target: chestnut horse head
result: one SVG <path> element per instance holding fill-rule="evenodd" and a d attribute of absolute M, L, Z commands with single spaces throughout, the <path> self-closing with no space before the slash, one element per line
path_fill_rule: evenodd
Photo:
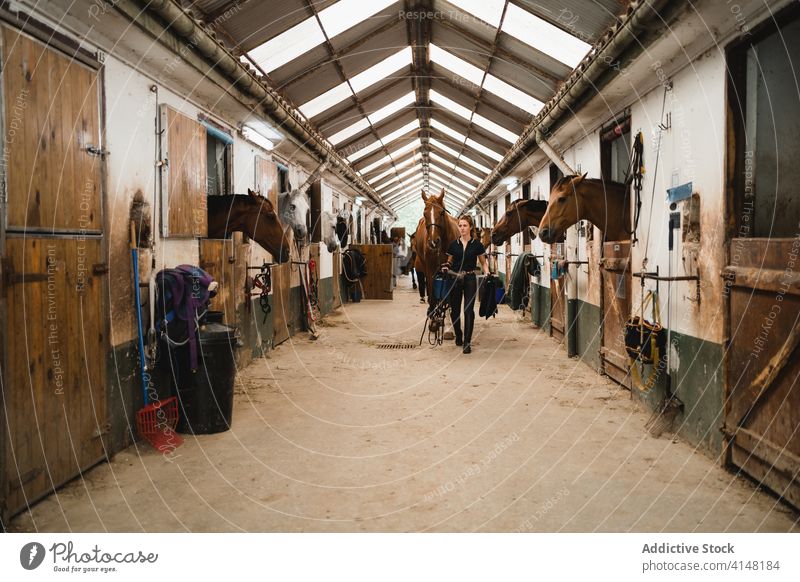
<path fill-rule="evenodd" d="M 444 252 L 450 241 L 458 237 L 457 229 L 456 227 L 454 236 L 452 231 L 448 231 L 449 225 L 449 221 L 455 223 L 454 219 L 447 212 L 444 203 L 445 190 L 443 188 L 438 196 L 434 195 L 428 196 L 423 189 L 421 195 L 425 204 L 423 212 L 423 218 L 425 226 L 424 231 L 424 237 L 427 248 L 433 251 L 439 251 Z"/>
<path fill-rule="evenodd" d="M 208 238 L 227 238 L 233 231 L 240 231 L 244 233 L 273 255 L 275 262 L 284 263 L 289 260 L 290 242 L 287 231 L 281 223 L 272 203 L 257 192 L 248 189 L 248 195 L 235 195 L 209 196 L 207 205 L 208 219 Z"/>
<path fill-rule="evenodd" d="M 626 206 L 626 195 L 627 187 L 623 184 L 612 182 L 605 182 L 599 179 L 587 179 L 586 174 L 566 176 L 558 180 L 551 190 L 550 199 L 545 213 L 541 220 L 539 228 L 539 238 L 546 243 L 552 243 L 561 239 L 568 228 L 583 220 L 587 220 L 604 232 L 604 240 L 622 240 L 630 237 L 628 230 L 628 212 Z"/>
<path fill-rule="evenodd" d="M 519 199 L 511 203 L 504 214 L 493 227 L 491 238 L 493 244 L 498 245 L 508 241 L 510 237 L 522 231 L 527 228 L 532 227 L 537 229 L 547 209 L 547 201 Z"/>

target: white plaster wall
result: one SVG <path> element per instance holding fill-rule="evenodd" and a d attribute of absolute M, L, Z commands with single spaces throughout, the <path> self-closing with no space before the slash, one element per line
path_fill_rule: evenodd
<path fill-rule="evenodd" d="M 669 307 L 672 329 L 714 342 L 721 342 L 723 337 L 722 282 L 719 275 L 725 261 L 724 230 L 725 92 L 726 81 L 724 55 L 714 48 L 674 77 L 672 91 L 667 94 L 666 112 L 671 113 L 672 127 L 663 133 L 657 172 L 655 167 L 657 126 L 660 118 L 664 93 L 660 87 L 644 97 L 632 107 L 632 133 L 642 131 L 645 137 L 644 161 L 646 168 L 642 194 L 643 202 L 638 232 L 640 241 L 632 250 L 634 271 L 642 271 L 643 261 L 647 256 L 647 270 L 674 275 L 694 274 L 695 268 L 687 256 L 686 266 L 682 260 L 683 246 L 680 240 L 680 231 L 675 232 L 675 248 L 671 257 L 668 248 L 668 222 L 669 212 L 666 189 L 691 181 L 695 192 L 699 193 L 701 208 L 701 259 L 697 265 L 702 287 L 700 304 L 694 303 L 695 287 L 694 282 L 678 282 L 671 285 L 669 302 L 666 301 L 668 286 L 661 282 L 662 318 L 666 326 Z M 634 305 L 639 303 L 641 294 L 639 284 L 634 284 Z M 654 288 L 654 283 L 648 282 L 647 288 Z"/>

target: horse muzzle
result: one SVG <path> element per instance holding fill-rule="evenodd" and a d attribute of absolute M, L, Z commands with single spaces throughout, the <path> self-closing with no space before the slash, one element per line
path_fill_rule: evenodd
<path fill-rule="evenodd" d="M 539 230 L 538 235 L 539 239 L 544 243 L 551 244 L 557 241 L 558 237 L 556 231 L 550 228 L 546 227 Z"/>
<path fill-rule="evenodd" d="M 429 240 L 428 242 L 428 246 L 431 250 L 435 250 L 438 249 L 441 243 L 441 238 L 435 238 L 437 239 Z"/>

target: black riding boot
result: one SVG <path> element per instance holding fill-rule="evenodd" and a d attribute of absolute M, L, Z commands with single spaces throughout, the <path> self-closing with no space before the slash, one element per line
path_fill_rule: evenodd
<path fill-rule="evenodd" d="M 474 311 L 469 310 L 464 313 L 464 350 L 463 348 L 464 353 L 471 353 L 471 340 L 473 331 L 474 323 Z"/>

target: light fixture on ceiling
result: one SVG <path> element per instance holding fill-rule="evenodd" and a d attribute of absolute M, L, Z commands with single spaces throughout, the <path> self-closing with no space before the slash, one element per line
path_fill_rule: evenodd
<path fill-rule="evenodd" d="M 244 125 L 241 130 L 242 137 L 265 150 L 270 151 L 275 148 L 275 141 L 282 141 L 282 136 L 264 124 L 262 127 L 257 128 L 251 125 Z"/>

